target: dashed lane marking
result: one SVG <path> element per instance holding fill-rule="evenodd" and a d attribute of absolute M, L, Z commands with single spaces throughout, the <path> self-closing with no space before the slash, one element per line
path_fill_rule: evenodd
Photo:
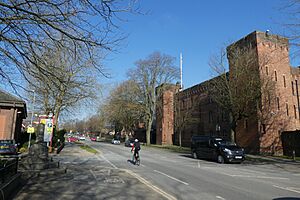
<path fill-rule="evenodd" d="M 157 170 L 154 170 L 154 172 L 156 172 L 169 178 L 176 181 L 181 183 L 185 185 L 189 185 L 189 184 L 176 178 L 164 173 Z"/>
<path fill-rule="evenodd" d="M 275 185 L 272 186 L 280 189 L 289 191 L 297 193 L 299 193 L 300 195 L 300 188 L 294 188 L 288 187 L 283 187 Z M 298 191 L 295 189 L 299 189 Z"/>
<path fill-rule="evenodd" d="M 226 199 L 220 196 L 216 196 L 217 199 L 226 200 Z"/>

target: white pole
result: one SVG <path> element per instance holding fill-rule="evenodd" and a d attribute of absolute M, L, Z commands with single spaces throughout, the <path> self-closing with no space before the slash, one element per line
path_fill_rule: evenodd
<path fill-rule="evenodd" d="M 183 61 L 182 57 L 182 53 L 180 53 L 180 90 L 184 89 L 183 88 L 183 84 L 182 75 L 182 61 L 183 63 L 182 59 Z"/>
<path fill-rule="evenodd" d="M 33 123 L 34 107 L 35 103 L 35 92 L 33 89 L 32 93 L 33 91 L 33 103 L 32 108 L 31 119 L 30 126 L 33 127 L 32 125 Z M 31 141 L 31 134 L 33 133 L 29 133 L 29 137 L 28 148 L 29 150 L 31 143 L 30 145 Z"/>

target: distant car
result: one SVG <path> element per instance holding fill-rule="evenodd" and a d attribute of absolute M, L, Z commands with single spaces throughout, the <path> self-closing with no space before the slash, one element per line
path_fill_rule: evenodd
<path fill-rule="evenodd" d="M 0 154 L 16 154 L 17 152 L 17 145 L 16 145 L 14 140 L 0 140 Z"/>
<path fill-rule="evenodd" d="M 91 138 L 90 136 L 90 140 L 93 141 L 97 141 L 97 138 L 92 136 Z"/>
<path fill-rule="evenodd" d="M 85 136 L 81 136 L 83 135 L 79 136 L 79 138 L 77 139 L 82 140 L 86 140 Z"/>
<path fill-rule="evenodd" d="M 111 143 L 114 144 L 120 144 L 120 140 L 118 139 L 112 139 Z"/>
<path fill-rule="evenodd" d="M 78 138 L 71 136 L 72 137 L 68 137 L 68 142 L 74 142 L 78 141 Z"/>
<path fill-rule="evenodd" d="M 134 138 L 131 138 L 125 141 L 125 146 L 128 147 L 132 147 L 134 143 Z"/>

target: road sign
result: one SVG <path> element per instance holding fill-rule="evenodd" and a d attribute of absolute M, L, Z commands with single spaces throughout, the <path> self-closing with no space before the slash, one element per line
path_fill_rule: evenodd
<path fill-rule="evenodd" d="M 34 127 L 28 127 L 27 129 L 27 133 L 30 133 L 31 134 L 35 132 Z"/>
<path fill-rule="evenodd" d="M 46 119 L 44 134 L 44 141 L 46 142 L 50 142 L 52 140 L 53 124 L 53 120 L 51 119 Z"/>

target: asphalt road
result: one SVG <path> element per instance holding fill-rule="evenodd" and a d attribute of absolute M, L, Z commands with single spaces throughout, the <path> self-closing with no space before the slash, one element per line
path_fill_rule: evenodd
<path fill-rule="evenodd" d="M 132 156 L 129 148 L 122 145 L 115 145 L 107 143 L 84 141 L 89 145 L 101 152 L 98 156 L 107 163 L 114 169 L 124 169 L 129 171 L 131 176 L 140 180 L 142 184 L 161 194 L 167 199 L 203 199 L 208 200 L 212 199 L 231 200 L 268 200 L 286 200 L 291 199 L 296 200 L 300 200 L 300 167 L 299 163 L 259 163 L 245 162 L 241 164 L 220 164 L 210 161 L 194 159 L 188 154 L 175 153 L 153 148 L 143 147 L 140 153 L 141 159 L 141 166 L 136 166 L 129 162 Z"/>

